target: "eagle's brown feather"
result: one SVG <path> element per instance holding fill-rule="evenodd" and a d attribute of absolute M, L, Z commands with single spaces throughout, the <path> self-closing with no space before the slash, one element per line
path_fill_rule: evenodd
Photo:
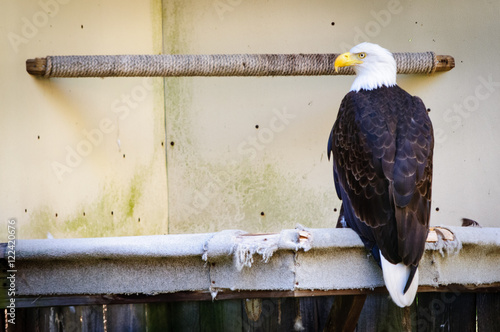
<path fill-rule="evenodd" d="M 413 97 L 396 85 L 391 87 L 382 87 L 372 90 L 351 91 L 344 98 L 341 104 L 337 119 L 331 132 L 328 150 L 333 156 L 334 178 L 338 195 L 343 201 L 344 211 L 348 225 L 359 233 L 368 249 L 378 248 L 387 260 L 394 264 L 402 262 L 406 265 L 416 268 L 423 254 L 428 230 L 431 204 L 432 160 L 434 142 L 432 125 L 423 102 L 417 97 Z"/>

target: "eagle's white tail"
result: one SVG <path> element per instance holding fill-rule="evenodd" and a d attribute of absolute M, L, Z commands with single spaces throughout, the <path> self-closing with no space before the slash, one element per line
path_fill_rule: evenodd
<path fill-rule="evenodd" d="M 384 281 L 392 299 L 398 307 L 403 307 L 410 306 L 415 298 L 418 286 L 418 268 L 416 271 L 410 286 L 405 294 L 404 290 L 409 277 L 411 268 L 401 263 L 393 264 L 386 260 L 381 252 L 380 254 L 382 271 L 383 271 Z"/>

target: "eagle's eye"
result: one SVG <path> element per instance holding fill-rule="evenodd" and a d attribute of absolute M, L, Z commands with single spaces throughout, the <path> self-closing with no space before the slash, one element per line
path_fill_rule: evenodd
<path fill-rule="evenodd" d="M 366 53 L 362 52 L 363 53 L 359 53 L 358 56 L 360 59 L 364 59 L 366 57 Z"/>

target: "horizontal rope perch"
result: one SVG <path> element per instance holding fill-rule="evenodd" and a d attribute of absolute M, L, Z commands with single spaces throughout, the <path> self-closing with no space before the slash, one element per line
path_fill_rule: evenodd
<path fill-rule="evenodd" d="M 340 68 L 337 74 L 334 69 L 334 61 L 338 54 L 218 54 L 214 55 L 108 55 L 86 56 L 49 56 L 45 58 L 27 59 L 26 68 L 29 74 L 46 77 L 168 77 L 191 76 L 307 76 L 330 75 L 351 75 L 355 72 L 349 67 Z M 436 55 L 432 52 L 420 53 L 393 53 L 398 67 L 398 74 L 429 74 L 439 71 L 448 71 L 454 67 L 454 58 L 446 55 Z"/>

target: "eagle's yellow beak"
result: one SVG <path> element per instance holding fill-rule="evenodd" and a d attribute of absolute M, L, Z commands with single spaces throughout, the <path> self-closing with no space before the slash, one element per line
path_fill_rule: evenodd
<path fill-rule="evenodd" d="M 349 52 L 345 52 L 347 53 L 340 54 L 336 59 L 334 63 L 335 71 L 338 72 L 338 68 L 341 67 L 352 66 L 354 65 L 363 63 L 364 62 L 360 60 L 360 58 L 358 54 L 353 54 Z"/>

